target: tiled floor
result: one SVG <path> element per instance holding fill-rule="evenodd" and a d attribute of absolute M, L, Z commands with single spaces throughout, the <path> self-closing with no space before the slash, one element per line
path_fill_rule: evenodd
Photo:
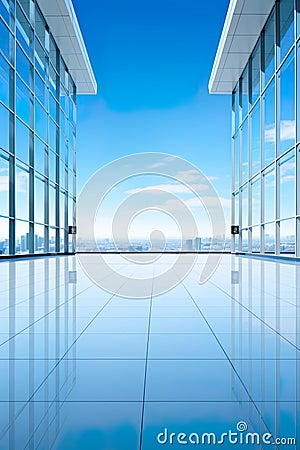
<path fill-rule="evenodd" d="M 0 450 L 42 449 L 73 450 L 153 450 L 161 448 L 196 447 L 210 447 L 215 443 L 225 449 L 249 447 L 264 449 L 277 438 L 284 440 L 271 448 L 300 448 L 300 265 L 224 255 L 216 272 L 205 285 L 199 284 L 199 273 L 207 256 L 201 255 L 189 276 L 173 289 L 157 297 L 151 296 L 151 283 L 146 283 L 146 299 L 122 298 L 100 289 L 86 275 L 75 257 L 40 258 L 0 262 Z M 155 274 L 173 266 L 176 256 L 164 255 L 152 265 L 135 267 L 119 255 L 109 255 L 108 259 L 113 269 L 130 278 L 136 269 L 139 275 L 152 276 L 155 284 Z M 239 421 L 247 424 L 247 431 L 237 431 Z M 293 443 L 283 439 L 296 438 L 298 446 Z M 91 265 L 95 261 L 91 254 Z"/>

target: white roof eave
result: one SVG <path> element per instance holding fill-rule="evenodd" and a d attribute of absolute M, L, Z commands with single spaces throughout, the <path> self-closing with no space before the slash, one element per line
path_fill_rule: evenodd
<path fill-rule="evenodd" d="M 209 91 L 212 95 L 214 93 L 221 94 L 228 94 L 232 92 L 245 67 L 259 37 L 262 29 L 275 3 L 275 0 L 231 0 L 229 6 L 214 62 L 209 82 Z"/>
<path fill-rule="evenodd" d="M 59 48 L 61 54 L 75 83 L 78 94 L 97 94 L 97 84 L 78 22 L 73 5 L 71 0 L 37 0 L 39 6 L 43 14 L 53 36 Z"/>

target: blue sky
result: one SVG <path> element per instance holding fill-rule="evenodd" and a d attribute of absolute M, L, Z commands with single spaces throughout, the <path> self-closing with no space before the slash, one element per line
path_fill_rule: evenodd
<path fill-rule="evenodd" d="M 216 0 L 212 3 L 197 0 L 93 0 L 73 0 L 74 6 L 98 84 L 98 94 L 94 96 L 78 96 L 77 164 L 79 192 L 94 171 L 116 158 L 140 152 L 162 152 L 176 155 L 186 159 L 197 166 L 213 183 L 225 206 L 225 215 L 229 218 L 229 203 L 231 184 L 231 152 L 230 133 L 231 127 L 230 96 L 208 95 L 208 82 L 229 2 L 228 0 Z M 145 176 L 131 181 L 131 189 L 161 184 L 161 180 L 155 180 Z M 109 216 L 112 212 L 107 201 L 105 216 Z M 127 183 L 124 192 L 130 192 L 130 187 Z M 116 195 L 114 199 L 116 204 L 121 198 Z"/>

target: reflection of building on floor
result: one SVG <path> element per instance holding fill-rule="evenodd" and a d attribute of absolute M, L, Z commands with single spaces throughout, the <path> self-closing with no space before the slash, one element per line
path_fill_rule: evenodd
<path fill-rule="evenodd" d="M 7 395 L 5 406 L 7 410 L 7 421 L 1 420 L 0 429 L 0 439 L 1 447 L 14 450 L 25 447 L 19 445 L 18 435 L 22 434 L 29 448 L 52 448 L 64 422 L 64 404 L 76 382 L 76 270 L 75 261 L 59 258 L 42 259 L 26 261 L 23 271 L 17 261 L 9 263 L 9 292 L 7 306 L 1 311 L 8 313 L 8 336 L 1 338 L 0 351 L 1 359 L 9 357 L 8 376 L 6 382 L 2 379 L 1 384 Z M 29 288 L 25 293 L 23 286 Z M 26 285 L 28 279 L 32 281 Z"/>
<path fill-rule="evenodd" d="M 299 401 L 300 393 L 300 318 L 299 311 L 300 265 L 276 264 L 272 266 L 264 260 L 240 259 L 232 257 L 231 298 L 231 343 L 229 356 L 233 364 L 234 372 L 232 383 L 233 390 L 238 400 L 243 401 L 241 381 L 245 384 L 249 397 L 254 400 L 249 406 L 249 412 L 256 409 L 264 419 L 269 413 L 273 419 L 271 435 L 278 436 L 288 434 L 299 442 L 300 436 L 300 430 L 298 422 L 300 409 L 299 405 L 290 400 Z M 283 386 L 282 378 L 288 370 L 290 381 L 287 386 Z M 281 414 L 284 408 L 285 415 Z"/>

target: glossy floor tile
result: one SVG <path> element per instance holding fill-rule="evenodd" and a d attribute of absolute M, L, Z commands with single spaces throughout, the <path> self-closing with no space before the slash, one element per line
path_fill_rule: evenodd
<path fill-rule="evenodd" d="M 118 255 L 106 255 L 106 259 L 115 272 L 130 281 L 146 278 L 144 298 L 136 298 L 133 291 L 127 298 L 118 295 L 123 285 L 111 277 L 113 289 L 105 290 L 95 285 L 82 269 L 77 257 L 68 256 L 0 261 L 0 450 L 40 449 L 45 450 L 153 450 L 161 448 L 203 447 L 240 448 L 300 448 L 300 264 L 224 255 L 217 269 L 204 285 L 199 282 L 199 276 L 204 267 L 207 255 L 199 255 L 193 269 L 186 278 L 178 281 L 182 268 L 175 265 L 176 255 L 163 255 L 150 264 L 135 264 Z M 157 295 L 153 295 L 159 284 L 159 276 L 170 269 L 175 287 Z M 92 268 L 96 260 L 91 254 L 88 262 Z M 180 264 L 189 264 L 183 259 Z"/>

